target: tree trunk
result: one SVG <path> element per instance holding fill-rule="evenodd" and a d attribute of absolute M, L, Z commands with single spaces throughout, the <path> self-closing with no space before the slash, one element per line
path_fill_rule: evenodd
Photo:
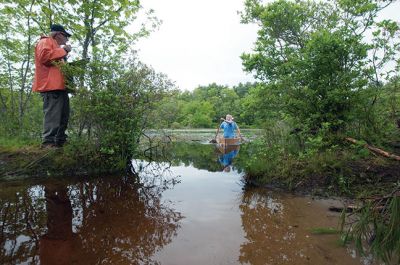
<path fill-rule="evenodd" d="M 394 159 L 395 160 L 400 161 L 400 156 L 395 155 L 378 148 L 371 146 L 367 144 L 365 144 L 363 145 L 371 151 L 375 153 L 385 157 Z M 356 144 L 357 144 L 358 141 L 352 138 L 348 137 L 345 138 L 345 139 L 350 142 Z"/>

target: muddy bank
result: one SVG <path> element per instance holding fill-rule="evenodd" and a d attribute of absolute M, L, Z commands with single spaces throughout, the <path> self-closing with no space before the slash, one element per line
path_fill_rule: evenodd
<path fill-rule="evenodd" d="M 330 171 L 328 170 L 322 173 L 318 172 L 314 174 L 312 172 L 306 176 L 302 174 L 305 169 L 298 169 L 298 175 L 292 170 L 293 175 L 290 179 L 283 177 L 266 178 L 262 176 L 254 176 L 247 174 L 244 179 L 247 187 L 264 187 L 270 189 L 294 192 L 297 194 L 309 194 L 321 196 L 345 196 L 350 198 L 354 198 L 360 195 L 364 196 L 388 194 L 395 188 L 400 177 L 400 164 L 399 162 L 377 157 L 373 158 L 347 162 L 339 168 L 332 167 Z"/>
<path fill-rule="evenodd" d="M 108 155 L 94 154 L 88 151 L 87 153 L 77 150 L 72 147 L 56 148 L 47 148 L 43 149 L 38 146 L 28 146 L 17 149 L 4 148 L 0 147 L 0 180 L 16 180 L 34 177 L 57 176 L 93 175 L 99 174 L 123 172 L 126 167 L 120 165 L 116 159 Z"/>

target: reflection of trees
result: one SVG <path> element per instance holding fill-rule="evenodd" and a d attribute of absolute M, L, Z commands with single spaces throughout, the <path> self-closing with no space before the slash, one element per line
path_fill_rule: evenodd
<path fill-rule="evenodd" d="M 339 247 L 335 247 L 335 243 L 338 239 L 337 235 L 312 235 L 309 229 L 315 227 L 329 227 L 337 225 L 336 218 L 331 219 L 325 217 L 326 205 L 314 202 L 310 203 L 309 199 L 305 198 L 281 195 L 263 190 L 254 189 L 243 193 L 240 207 L 243 229 L 245 233 L 246 242 L 242 243 L 240 250 L 239 262 L 243 264 L 250 264 L 254 265 L 263 264 L 289 265 L 290 264 L 359 264 L 359 261 L 346 254 L 345 249 Z"/>
<path fill-rule="evenodd" d="M 301 239 L 297 238 L 299 233 L 291 222 L 295 222 L 293 216 L 288 216 L 291 212 L 294 216 L 298 211 L 289 205 L 285 204 L 274 198 L 265 194 L 255 191 L 246 191 L 243 195 L 240 207 L 242 214 L 242 222 L 243 228 L 246 234 L 247 242 L 242 244 L 240 248 L 240 253 L 239 262 L 247 264 L 295 264 L 297 259 L 306 258 L 304 248 L 307 244 Z"/>
<path fill-rule="evenodd" d="M 86 203 L 95 197 L 95 202 L 91 204 L 89 208 L 82 208 L 77 211 L 82 211 L 82 216 L 81 225 L 77 225 L 77 232 L 80 238 L 77 249 L 80 257 L 84 256 L 89 264 L 105 263 L 115 264 L 132 261 L 139 263 L 139 261 L 148 262 L 152 254 L 158 249 L 169 243 L 172 239 L 178 226 L 178 222 L 181 218 L 180 214 L 175 212 L 171 209 L 161 203 L 161 193 L 152 193 L 152 189 L 146 189 L 140 188 L 139 184 L 133 183 L 128 183 L 133 179 L 126 179 L 121 184 L 114 180 L 108 181 L 99 181 L 91 193 L 84 194 L 83 196 L 76 196 L 78 209 L 82 206 L 78 201 L 85 197 Z"/>
<path fill-rule="evenodd" d="M 143 185 L 142 181 L 131 176 L 122 178 L 118 177 L 89 180 L 72 183 L 63 183 L 64 187 L 68 187 L 68 201 L 54 199 L 54 195 L 62 193 L 62 189 L 57 191 L 47 189 L 51 183 L 45 183 L 46 189 L 41 185 L 34 186 L 27 184 L 14 187 L 8 187 L 0 191 L 1 212 L 0 235 L 1 242 L 0 249 L 0 264 L 29 262 L 38 263 L 39 242 L 41 239 L 41 247 L 47 246 L 43 239 L 62 238 L 59 231 L 74 232 L 72 238 L 72 262 L 86 264 L 117 264 L 121 263 L 132 264 L 153 264 L 151 257 L 156 251 L 171 241 L 179 227 L 179 222 L 181 215 L 162 202 L 161 193 L 166 189 L 170 182 L 165 179 L 161 185 Z M 51 229 L 49 225 L 52 219 L 56 229 Z M 68 203 L 72 210 L 72 215 L 68 215 Z M 49 200 L 50 194 L 53 194 L 53 200 Z M 54 213 L 47 212 L 52 208 Z M 62 215 L 66 219 L 59 219 Z M 43 254 L 42 248 L 39 253 Z"/>
<path fill-rule="evenodd" d="M 36 186 L 25 187 L 23 188 L 12 186 L 8 188 L 1 187 L 0 192 L 0 264 L 16 264 L 26 262 L 38 263 L 38 258 L 35 254 L 38 249 L 39 236 L 44 232 L 46 219 L 45 208 L 45 204 L 43 198 L 44 190 Z"/>
<path fill-rule="evenodd" d="M 178 142 L 174 143 L 168 151 L 170 155 L 172 163 L 176 165 L 183 164 L 186 166 L 190 165 L 198 169 L 205 169 L 211 171 L 220 171 L 219 166 L 216 162 L 216 154 L 215 149 L 213 145 L 208 145 L 196 143 L 190 143 Z"/>
<path fill-rule="evenodd" d="M 241 245 L 239 261 L 242 263 L 255 264 L 281 264 L 275 259 L 280 259 L 279 256 L 282 251 L 282 247 L 289 243 L 294 234 L 290 234 L 286 226 L 282 223 L 283 207 L 281 203 L 271 197 L 265 196 L 259 196 L 261 194 L 248 191 L 243 193 L 242 202 L 240 206 L 243 227 L 246 234 L 247 242 Z"/>
<path fill-rule="evenodd" d="M 220 155 L 220 151 L 214 145 L 208 144 L 193 143 L 181 142 L 174 142 L 176 143 L 169 144 L 167 148 L 163 149 L 164 153 L 159 155 L 159 161 L 170 161 L 174 165 L 179 165 L 183 164 L 186 166 L 190 165 L 198 169 L 204 169 L 212 172 L 216 172 L 221 171 L 222 167 L 218 161 Z"/>

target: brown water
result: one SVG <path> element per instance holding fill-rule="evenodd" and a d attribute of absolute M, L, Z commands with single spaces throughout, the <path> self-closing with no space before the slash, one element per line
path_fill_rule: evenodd
<path fill-rule="evenodd" d="M 139 176 L 91 178 L 38 179 L 29 181 L 0 183 L 0 264 L 183 264 L 300 264 L 373 264 L 370 257 L 360 258 L 351 247 L 339 247 L 337 235 L 317 235 L 310 233 L 313 227 L 337 227 L 338 215 L 327 211 L 329 206 L 338 202 L 327 200 L 314 200 L 309 197 L 301 197 L 260 189 L 243 190 L 243 185 L 240 180 L 243 173 L 238 173 L 234 168 L 229 172 L 213 172 L 195 167 L 190 163 L 150 163 L 135 159 L 134 167 Z"/>

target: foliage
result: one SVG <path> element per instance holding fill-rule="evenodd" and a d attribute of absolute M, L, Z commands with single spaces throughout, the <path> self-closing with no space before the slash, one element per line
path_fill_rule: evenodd
<path fill-rule="evenodd" d="M 79 89 L 75 95 L 72 107 L 74 111 L 71 120 L 71 132 L 74 137 L 85 139 L 96 147 L 97 152 L 108 155 L 113 156 L 116 160 L 129 158 L 134 152 L 138 144 L 139 139 L 144 130 L 152 125 L 153 121 L 151 115 L 158 103 L 164 97 L 164 93 L 172 87 L 171 83 L 164 75 L 156 73 L 154 70 L 132 59 L 128 63 L 117 58 L 109 63 L 102 62 L 102 70 L 91 73 L 97 84 L 94 91 L 87 89 Z"/>
<path fill-rule="evenodd" d="M 359 252 L 364 253 L 364 247 L 371 250 L 379 258 L 388 263 L 397 259 L 397 263 L 399 258 L 397 254 L 400 252 L 400 230 L 399 226 L 400 210 L 400 202 L 399 191 L 398 189 L 387 196 L 367 200 L 364 205 L 357 210 L 356 222 L 352 222 L 352 217 L 345 217 L 345 213 L 342 214 L 342 231 L 345 230 L 344 239 L 345 243 L 353 239 Z"/>
<path fill-rule="evenodd" d="M 240 84 L 232 88 L 225 86 L 218 85 L 214 83 L 206 86 L 200 86 L 190 92 L 173 91 L 161 102 L 154 115 L 154 119 L 161 118 L 157 123 L 160 127 L 168 128 L 172 126 L 176 128 L 188 127 L 191 128 L 214 128 L 221 122 L 220 118 L 225 118 L 226 114 L 230 114 L 234 116 L 239 125 L 253 125 L 258 118 L 254 117 L 250 118 L 245 112 L 246 111 L 243 107 L 243 101 L 247 98 L 249 91 L 255 84 L 248 83 L 244 84 Z"/>
<path fill-rule="evenodd" d="M 381 132 L 375 129 L 372 135 L 367 128 L 379 128 L 382 114 L 378 102 L 386 92 L 381 83 L 395 74 L 393 67 L 387 65 L 398 58 L 399 41 L 398 36 L 399 28 L 397 23 L 388 20 L 376 21 L 377 13 L 391 2 L 370 0 L 354 3 L 350 1 L 323 2 L 278 0 L 267 4 L 257 0 L 247 0 L 245 4 L 245 10 L 242 14 L 243 23 L 257 23 L 260 27 L 259 34 L 253 53 L 242 55 L 243 64 L 246 71 L 253 72 L 258 79 L 264 83 L 250 92 L 251 96 L 245 102 L 246 106 L 262 115 L 290 121 L 291 126 L 311 136 L 329 124 L 329 133 L 344 133 L 356 123 L 364 129 L 359 131 L 359 137 L 371 139 L 377 135 L 381 136 Z M 366 30 L 373 31 L 373 39 L 368 43 L 364 38 Z M 386 124 L 395 122 L 386 120 Z"/>
<path fill-rule="evenodd" d="M 372 157 L 363 146 L 348 146 L 343 140 L 344 136 L 351 136 L 393 152 L 400 141 L 398 68 L 399 56 L 399 22 L 378 19 L 378 13 L 393 2 L 372 0 L 358 1 L 339 0 L 326 2 L 280 0 L 269 2 L 258 0 L 246 0 L 242 23 L 254 23 L 259 26 L 258 37 L 252 52 L 243 54 L 242 59 L 245 70 L 254 74 L 258 81 L 242 102 L 243 114 L 250 118 L 252 114 L 268 121 L 262 123 L 266 130 L 265 136 L 254 144 L 252 158 L 247 161 L 246 170 L 249 179 L 271 184 L 280 183 L 289 188 L 325 187 L 325 190 L 350 196 L 356 196 L 370 187 L 378 193 L 392 187 L 398 171 L 398 164 Z M 377 240 L 381 245 L 380 253 L 398 253 L 398 249 Z M 377 219 L 369 212 L 362 217 L 371 219 L 361 227 L 366 228 Z M 390 178 L 387 184 L 380 183 L 380 173 Z M 388 215 L 397 214 L 392 208 L 388 208 Z M 379 257 L 384 256 L 374 251 Z M 395 245 L 399 243 L 390 241 Z"/>
<path fill-rule="evenodd" d="M 1 128 L 0 131 L 5 135 L 21 135 L 21 137 L 29 137 L 42 121 L 38 118 L 40 113 L 38 108 L 39 98 L 31 96 L 31 82 L 33 73 L 32 69 L 34 36 L 38 36 L 40 31 L 33 25 L 34 13 L 33 15 L 34 2 L 22 0 L 17 2 L 5 1 L 0 7 L 0 19 L 1 23 L 0 32 L 0 115 Z M 16 8 L 16 6 L 23 6 L 23 8 Z"/>
<path fill-rule="evenodd" d="M 78 92 L 71 97 L 72 113 L 68 130 L 72 137 L 72 141 L 80 142 L 84 139 L 93 145 L 94 149 L 101 153 L 114 154 L 121 159 L 127 158 L 135 148 L 138 136 L 149 123 L 147 118 L 154 105 L 172 85 L 164 76 L 157 74 L 151 69 L 136 62 L 133 55 L 132 45 L 138 38 L 146 35 L 160 23 L 149 11 L 146 22 L 133 33 L 126 28 L 132 25 L 141 9 L 140 2 L 135 0 L 123 1 L 119 0 L 101 1 L 65 2 L 56 0 L 50 2 L 19 0 L 15 1 L 5 1 L 0 8 L 2 26 L 0 30 L 0 103 L 1 120 L 0 131 L 3 135 L 39 140 L 42 123 L 42 113 L 39 95 L 33 95 L 30 87 L 33 77 L 33 47 L 40 34 L 47 34 L 50 25 L 54 23 L 63 24 L 68 31 L 72 32 L 73 50 L 67 60 L 76 60 L 70 64 L 60 66 L 69 80 L 68 86 Z"/>
<path fill-rule="evenodd" d="M 341 231 L 339 231 L 335 228 L 331 227 L 314 227 L 316 228 L 312 228 L 311 231 L 312 234 L 337 234 Z"/>

